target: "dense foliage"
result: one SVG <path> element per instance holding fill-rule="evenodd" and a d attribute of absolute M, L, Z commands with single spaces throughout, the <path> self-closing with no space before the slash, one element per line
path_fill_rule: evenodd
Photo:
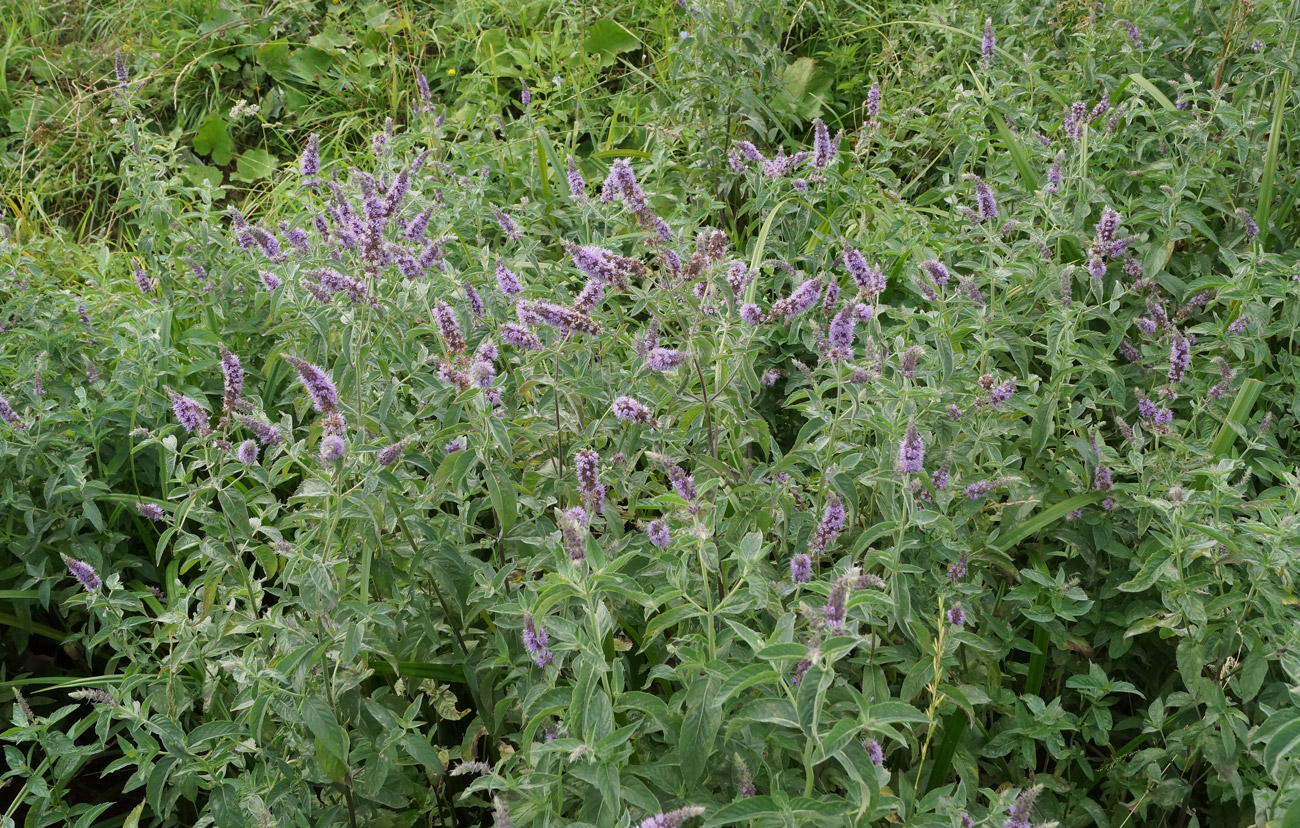
<path fill-rule="evenodd" d="M 4 744 L 3 825 L 450 826 L 1281 825 L 1300 816 L 1300 499 L 1297 328 L 1295 15 L 1283 4 L 1137 7 L 1008 3 L 987 18 L 965 9 L 902 5 L 887 15 L 852 5 L 698 2 L 610 13 L 575 4 L 450 9 L 208 9 L 191 37 L 235 39 L 206 65 L 217 105 L 181 97 L 189 39 L 165 57 L 126 51 L 96 79 L 90 142 L 23 143 L 32 107 L 58 108 L 52 93 L 5 91 L 15 192 L 0 243 L 0 622 L 0 683 L 14 694 Z"/>

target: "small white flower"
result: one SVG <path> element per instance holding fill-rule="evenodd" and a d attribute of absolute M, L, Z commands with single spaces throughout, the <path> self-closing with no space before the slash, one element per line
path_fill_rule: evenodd
<path fill-rule="evenodd" d="M 260 104 L 249 104 L 246 100 L 241 98 L 235 104 L 231 109 L 228 116 L 233 120 L 241 120 L 248 117 L 256 116 L 260 111 Z"/>
<path fill-rule="evenodd" d="M 557 75 L 552 78 L 552 83 L 557 89 L 561 87 L 563 83 L 562 77 Z"/>

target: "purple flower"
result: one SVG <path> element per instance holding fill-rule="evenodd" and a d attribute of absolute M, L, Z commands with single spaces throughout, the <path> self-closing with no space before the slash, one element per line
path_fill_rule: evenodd
<path fill-rule="evenodd" d="M 4 397 L 0 396 L 0 419 L 7 423 L 16 430 L 22 430 L 27 426 L 25 424 Z"/>
<path fill-rule="evenodd" d="M 92 324 L 91 319 L 90 319 L 87 306 L 83 303 L 79 303 L 77 309 L 78 315 L 81 322 L 89 328 Z"/>
<path fill-rule="evenodd" d="M 960 601 L 951 607 L 947 613 L 947 617 L 950 624 L 955 627 L 960 627 L 964 625 L 965 619 L 965 613 Z"/>
<path fill-rule="evenodd" d="M 115 75 L 120 89 L 124 89 L 128 86 L 129 78 L 127 67 L 122 52 L 116 52 L 114 62 Z"/>
<path fill-rule="evenodd" d="M 811 569 L 812 563 L 810 554 L 801 553 L 793 556 L 790 562 L 790 570 L 793 583 L 800 584 L 808 582 L 811 577 Z"/>
<path fill-rule="evenodd" d="M 886 277 L 880 269 L 871 267 L 860 252 L 846 243 L 843 252 L 843 260 L 845 267 L 862 293 L 866 294 L 868 298 L 872 298 L 883 292 L 887 286 Z"/>
<path fill-rule="evenodd" d="M 739 259 L 735 259 L 730 264 L 725 278 L 734 296 L 739 297 L 752 280 L 755 273 L 749 269 L 745 262 Z"/>
<path fill-rule="evenodd" d="M 761 378 L 762 383 L 768 387 L 773 387 L 783 374 L 782 370 L 776 369 L 770 369 L 765 371 Z"/>
<path fill-rule="evenodd" d="M 997 488 L 1001 485 L 1001 481 L 997 480 L 980 480 L 967 486 L 964 491 L 964 496 L 969 500 L 973 500 L 981 498 Z"/>
<path fill-rule="evenodd" d="M 433 314 L 440 331 L 441 336 L 448 350 L 454 352 L 461 352 L 465 350 L 466 343 L 454 311 L 447 303 L 441 300 L 437 300 L 434 305 Z"/>
<path fill-rule="evenodd" d="M 257 462 L 259 451 L 256 440 L 249 439 L 242 442 L 238 447 L 236 453 L 237 459 L 242 463 L 246 465 L 251 465 Z"/>
<path fill-rule="evenodd" d="M 1064 151 L 1060 150 L 1056 155 L 1049 169 L 1047 176 L 1047 184 L 1044 190 L 1048 193 L 1057 193 L 1062 180 L 1062 166 L 1064 158 Z"/>
<path fill-rule="evenodd" d="M 837 634 L 843 631 L 846 612 L 846 605 L 849 591 L 857 575 L 846 574 L 840 577 L 832 586 L 828 594 L 827 602 L 822 608 L 824 626 L 830 631 Z"/>
<path fill-rule="evenodd" d="M 156 504 L 150 503 L 136 502 L 136 510 L 138 514 L 145 518 L 156 522 L 164 519 L 164 511 Z"/>
<path fill-rule="evenodd" d="M 1091 124 L 1103 117 L 1110 108 L 1110 100 L 1109 93 L 1106 93 L 1098 103 L 1094 107 L 1089 114 L 1087 123 Z"/>
<path fill-rule="evenodd" d="M 584 502 L 592 506 L 599 515 L 606 492 L 605 488 L 599 481 L 599 455 L 593 450 L 584 448 L 577 451 L 574 462 L 577 479 Z"/>
<path fill-rule="evenodd" d="M 154 290 L 154 285 L 147 275 L 138 261 L 133 261 L 134 278 L 139 289 L 142 294 L 151 294 Z"/>
<path fill-rule="evenodd" d="M 273 292 L 282 285 L 282 280 L 275 274 L 264 271 L 259 271 L 259 275 L 261 283 L 268 292 Z"/>
<path fill-rule="evenodd" d="M 968 813 L 964 811 L 959 813 L 960 828 L 973 828 L 975 822 L 973 817 Z"/>
<path fill-rule="evenodd" d="M 1107 205 L 1103 210 L 1099 220 L 1095 227 L 1097 244 L 1101 246 L 1113 241 L 1116 237 L 1121 221 L 1121 215 Z"/>
<path fill-rule="evenodd" d="M 945 460 L 937 470 L 931 475 L 931 483 L 936 490 L 941 491 L 945 489 L 949 483 L 950 477 L 951 460 Z M 965 565 L 963 560 L 962 565 L 964 570 Z"/>
<path fill-rule="evenodd" d="M 1014 394 L 1016 387 L 1016 380 L 1013 376 L 990 390 L 987 399 L 989 405 L 995 409 L 999 408 Z"/>
<path fill-rule="evenodd" d="M 968 564 L 967 560 L 964 556 L 951 563 L 947 570 L 947 576 L 949 581 L 954 582 L 962 580 L 966 576 Z"/>
<path fill-rule="evenodd" d="M 575 163 L 571 155 L 567 157 L 567 179 L 571 195 L 575 201 L 584 202 L 587 200 L 586 189 L 586 183 Z"/>
<path fill-rule="evenodd" d="M 881 94 L 881 89 L 878 82 L 873 82 L 868 92 L 866 102 L 866 113 L 868 120 L 873 120 L 878 117 Z"/>
<path fill-rule="evenodd" d="M 1103 500 L 1101 504 L 1104 510 L 1108 511 L 1113 511 L 1116 506 L 1116 502 L 1114 498 L 1107 497 Z"/>
<path fill-rule="evenodd" d="M 1239 316 L 1228 328 L 1228 334 L 1242 334 L 1247 328 L 1250 321 L 1247 316 Z"/>
<path fill-rule="evenodd" d="M 920 268 L 935 285 L 948 285 L 949 273 L 943 262 L 936 259 L 928 259 L 920 264 Z"/>
<path fill-rule="evenodd" d="M 898 460 L 898 469 L 905 474 L 919 473 L 923 470 L 924 448 L 920 434 L 913 423 L 909 423 L 906 433 L 900 445 Z"/>
<path fill-rule="evenodd" d="M 1254 220 L 1245 209 L 1238 209 L 1237 214 L 1243 223 L 1248 240 L 1253 241 L 1259 236 L 1259 229 Z"/>
<path fill-rule="evenodd" d="M 536 623 L 534 617 L 529 613 L 525 613 L 524 618 L 523 641 L 528 652 L 533 658 L 538 667 L 545 667 L 553 662 L 553 655 L 548 647 L 549 639 L 547 633 L 542 625 Z"/>
<path fill-rule="evenodd" d="M 819 118 L 814 120 L 814 153 L 812 166 L 822 170 L 835 161 L 838 149 L 839 137 L 832 143 L 826 124 Z M 876 87 L 876 94 L 878 99 L 879 91 Z"/>
<path fill-rule="evenodd" d="M 392 466 L 402 455 L 413 438 L 407 437 L 386 447 L 379 452 L 377 456 L 378 462 L 384 467 Z"/>
<path fill-rule="evenodd" d="M 734 146 L 745 159 L 751 162 L 760 163 L 765 161 L 765 158 L 751 142 L 743 140 L 735 142 Z"/>
<path fill-rule="evenodd" d="M 303 385 L 311 399 L 316 410 L 323 413 L 330 413 L 336 411 L 338 407 L 338 396 L 336 387 L 322 369 L 297 357 L 285 354 L 281 357 L 293 366 L 297 372 Z"/>
<path fill-rule="evenodd" d="M 828 329 L 830 342 L 838 348 L 847 349 L 852 347 L 854 340 L 854 329 L 856 322 L 855 307 L 847 306 L 840 310 L 832 320 Z"/>
<path fill-rule="evenodd" d="M 200 403 L 169 388 L 165 388 L 171 401 L 175 416 L 188 433 L 198 432 L 205 435 L 208 431 L 208 415 Z"/>
<path fill-rule="evenodd" d="M 1095 468 L 1093 485 L 1095 489 L 1099 491 L 1107 491 L 1111 489 L 1113 485 L 1112 480 L 1112 474 L 1109 467 L 1103 465 L 1099 465 Z"/>
<path fill-rule="evenodd" d="M 445 444 L 444 449 L 447 454 L 449 454 L 466 449 L 467 444 L 465 437 L 457 437 Z"/>
<path fill-rule="evenodd" d="M 823 516 L 810 542 L 810 551 L 814 554 L 820 554 L 830 545 L 843 530 L 846 524 L 846 513 L 843 501 L 837 494 L 831 494 L 828 498 L 825 506 Z"/>
<path fill-rule="evenodd" d="M 762 323 L 764 319 L 764 315 L 759 306 L 753 303 L 747 303 L 742 305 L 739 311 L 739 315 L 742 321 L 750 325 L 756 326 Z"/>
<path fill-rule="evenodd" d="M 669 812 L 657 814 L 647 818 L 638 824 L 637 828 L 680 828 L 688 820 L 705 812 L 704 807 L 695 806 L 682 808 Z"/>
<path fill-rule="evenodd" d="M 1167 376 L 1171 383 L 1177 383 L 1181 382 L 1190 363 L 1192 338 L 1179 335 L 1173 340 L 1170 352 L 1170 368 Z"/>
<path fill-rule="evenodd" d="M 522 231 L 518 224 L 508 215 L 493 205 L 492 210 L 497 222 L 505 233 L 508 239 L 512 241 L 517 241 L 522 238 Z"/>
<path fill-rule="evenodd" d="M 962 410 L 956 404 L 949 404 L 946 409 L 951 421 L 959 421 L 963 414 Z"/>
<path fill-rule="evenodd" d="M 1003 824 L 1003 828 L 1031 828 L 1031 814 L 1033 803 L 1040 790 L 1039 785 L 1023 790 L 1014 801 L 1008 812 L 1008 817 Z"/>
<path fill-rule="evenodd" d="M 671 541 L 668 525 L 665 520 L 657 519 L 649 522 L 646 527 L 646 534 L 652 544 L 657 547 L 663 549 L 668 549 Z"/>
<path fill-rule="evenodd" d="M 1143 38 L 1137 26 L 1128 20 L 1119 20 L 1125 27 L 1132 46 L 1139 49 L 1143 47 Z"/>
<path fill-rule="evenodd" d="M 300 161 L 300 169 L 302 176 L 307 177 L 315 176 L 320 171 L 319 140 L 319 134 L 313 133 L 309 138 Z M 318 182 L 313 181 L 306 183 L 310 185 Z"/>
<path fill-rule="evenodd" d="M 61 553 L 61 558 L 71 573 L 80 583 L 87 592 L 92 592 L 98 589 L 102 585 L 102 581 L 91 565 Z"/>
<path fill-rule="evenodd" d="M 992 191 L 988 184 L 980 177 L 968 174 L 966 178 L 975 184 L 978 212 L 979 221 L 989 220 L 998 217 L 997 204 Z"/>
<path fill-rule="evenodd" d="M 660 347 L 652 348 L 646 355 L 646 366 L 654 371 L 662 372 L 671 370 L 681 365 L 686 360 L 686 355 L 679 350 Z"/>
<path fill-rule="evenodd" d="M 884 760 L 883 748 L 877 740 L 870 737 L 863 742 L 863 746 L 866 751 L 871 762 L 878 767 L 883 766 Z"/>
<path fill-rule="evenodd" d="M 528 109 L 531 103 L 532 96 L 529 86 L 525 80 L 521 80 L 521 87 L 520 98 L 522 109 Z"/>
<path fill-rule="evenodd" d="M 772 316 L 783 316 L 789 319 L 801 314 L 812 308 L 817 302 L 821 294 L 822 282 L 821 278 L 811 278 L 799 284 L 790 295 L 773 303 L 770 311 Z"/>
<path fill-rule="evenodd" d="M 630 396 L 623 395 L 615 399 L 611 407 L 611 411 L 617 419 L 653 427 L 657 426 L 657 421 L 652 415 L 648 408 Z"/>
<path fill-rule="evenodd" d="M 263 423 L 250 417 L 237 413 L 233 415 L 237 421 L 254 434 L 257 439 L 265 446 L 275 445 L 281 441 L 282 437 L 280 432 L 275 426 Z"/>
<path fill-rule="evenodd" d="M 346 452 L 346 445 L 342 437 L 335 435 L 328 435 L 323 438 L 320 447 L 320 454 L 323 461 L 330 462 L 338 461 L 342 459 Z"/>
<path fill-rule="evenodd" d="M 738 777 L 737 791 L 738 795 L 741 799 L 752 798 L 757 794 L 757 790 L 752 778 L 747 768 L 742 763 L 738 770 Z"/>
<path fill-rule="evenodd" d="M 986 18 L 984 25 L 984 30 L 982 42 L 982 59 L 988 66 L 993 63 L 995 56 L 996 43 L 991 18 Z"/>
<path fill-rule="evenodd" d="M 537 336 L 525 326 L 514 323 L 505 323 L 501 329 L 501 336 L 504 341 L 516 347 L 536 351 L 542 351 L 542 346 Z"/>
<path fill-rule="evenodd" d="M 237 356 L 228 350 L 224 344 L 219 344 L 220 360 L 224 378 L 224 391 L 223 410 L 229 413 L 234 411 L 241 398 L 245 375 L 240 361 Z"/>
<path fill-rule="evenodd" d="M 1082 101 L 1076 101 L 1066 111 L 1062 126 L 1067 136 L 1072 140 L 1076 141 L 1080 139 L 1082 135 L 1087 113 L 1087 105 Z"/>

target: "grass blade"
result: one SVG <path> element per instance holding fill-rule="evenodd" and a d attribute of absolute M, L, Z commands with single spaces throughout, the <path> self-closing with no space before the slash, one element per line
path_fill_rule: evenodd
<path fill-rule="evenodd" d="M 1255 379 L 1246 379 L 1239 390 L 1225 419 L 1211 444 L 1211 453 L 1217 458 L 1225 457 L 1235 441 L 1238 434 L 1244 432 L 1244 427 L 1252 412 L 1255 404 L 1263 389 L 1263 383 Z"/>
<path fill-rule="evenodd" d="M 1275 91 L 1272 105 L 1273 115 L 1260 189 L 1255 221 L 1264 237 L 1263 242 L 1266 250 L 1269 246 L 1269 225 L 1275 178 L 1278 165 L 1278 156 L 1283 118 L 1286 107 L 1286 94 L 1290 88 L 1290 71 L 1288 70 L 1283 76 Z"/>
<path fill-rule="evenodd" d="M 1140 74 L 1136 73 L 1131 73 L 1128 77 L 1135 83 L 1154 98 L 1161 106 L 1165 111 L 1176 111 L 1176 106 L 1150 81 Z"/>

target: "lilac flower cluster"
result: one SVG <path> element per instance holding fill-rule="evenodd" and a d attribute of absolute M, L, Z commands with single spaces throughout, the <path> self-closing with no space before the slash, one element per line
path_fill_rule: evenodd
<path fill-rule="evenodd" d="M 624 395 L 615 399 L 611 407 L 611 411 L 617 419 L 652 427 L 656 427 L 658 423 L 648 408 L 634 398 Z"/>
<path fill-rule="evenodd" d="M 849 592 L 857 577 L 857 573 L 848 573 L 836 580 L 829 591 L 827 601 L 822 607 L 824 627 L 833 634 L 843 633 L 846 614 L 846 606 Z"/>
<path fill-rule="evenodd" d="M 642 228 L 654 232 L 659 243 L 666 243 L 674 239 L 675 235 L 665 220 L 657 215 L 651 210 L 647 197 L 638 182 L 629 162 L 625 159 L 617 159 L 612 166 L 602 188 L 600 200 L 606 204 L 620 199 L 628 210 L 633 213 Z"/>
<path fill-rule="evenodd" d="M 547 632 L 542 625 L 536 623 L 534 617 L 528 612 L 524 617 L 523 640 L 528 653 L 532 656 L 538 667 L 545 667 L 553 662 L 553 654 L 548 648 L 549 641 Z"/>
<path fill-rule="evenodd" d="M 838 536 L 844 529 L 846 525 L 846 512 L 843 500 L 836 494 L 831 494 L 827 499 L 822 518 L 810 542 L 810 553 L 815 554 L 821 554 Z"/>
<path fill-rule="evenodd" d="M 99 589 L 102 584 L 102 580 L 91 565 L 61 553 L 60 556 L 70 572 L 87 592 L 93 592 Z"/>
<path fill-rule="evenodd" d="M 909 423 L 904 437 L 900 445 L 898 459 L 898 469 L 905 474 L 914 474 L 922 471 L 924 459 L 924 446 L 919 432 L 914 423 Z"/>
<path fill-rule="evenodd" d="M 576 452 L 574 460 L 575 472 L 583 501 L 599 515 L 602 510 L 602 506 L 606 493 L 604 485 L 599 482 L 599 455 L 593 449 L 583 448 Z"/>

